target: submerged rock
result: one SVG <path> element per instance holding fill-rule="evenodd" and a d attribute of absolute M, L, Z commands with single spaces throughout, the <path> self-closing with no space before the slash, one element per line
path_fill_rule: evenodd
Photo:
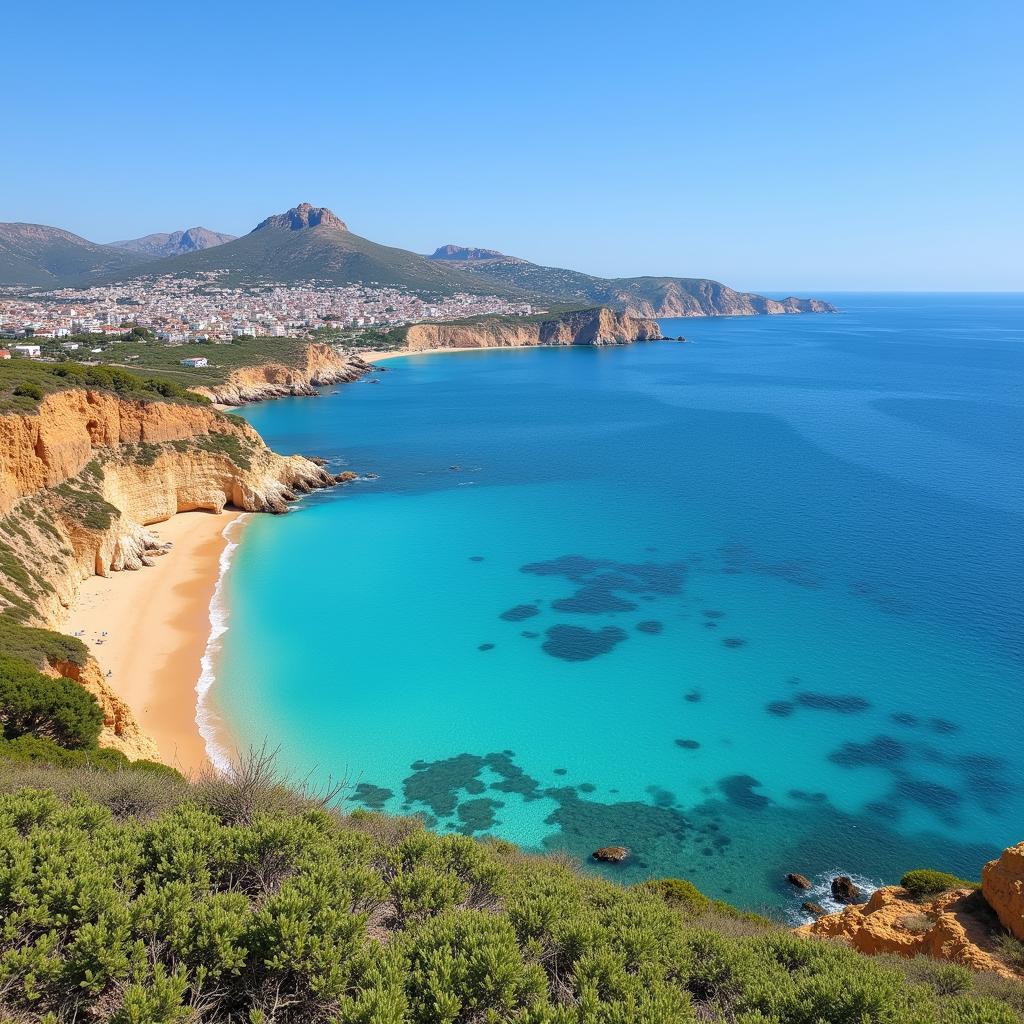
<path fill-rule="evenodd" d="M 809 913 L 813 914 L 816 918 L 820 918 L 826 915 L 827 911 L 820 905 L 812 901 L 804 901 L 801 905 L 801 909 Z"/>
<path fill-rule="evenodd" d="M 608 846 L 600 848 L 592 853 L 592 858 L 600 862 L 617 863 L 625 861 L 630 856 L 630 850 L 623 846 Z"/>
<path fill-rule="evenodd" d="M 813 887 L 811 881 L 805 876 L 798 873 L 792 872 L 787 874 L 786 878 L 789 883 L 803 890 L 809 890 Z"/>

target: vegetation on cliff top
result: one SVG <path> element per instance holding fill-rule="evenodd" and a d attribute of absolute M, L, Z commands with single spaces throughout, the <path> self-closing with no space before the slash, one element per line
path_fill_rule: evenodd
<path fill-rule="evenodd" d="M 1013 1006 L 1016 988 L 941 965 L 874 961 L 837 944 L 810 941 L 678 895 L 686 886 L 646 885 L 627 888 L 581 873 L 565 859 L 528 857 L 509 844 L 427 832 L 417 821 L 361 812 L 345 817 L 285 788 L 258 755 L 245 762 L 232 780 L 209 777 L 196 784 L 148 775 L 0 765 L 0 992 L 10 1020 L 50 1022 L 90 1019 L 125 1024 L 192 1022 L 383 1024 L 668 1024 L 695 1020 L 767 1024 L 1014 1024 L 1022 1019 Z"/>
<path fill-rule="evenodd" d="M 46 394 L 77 387 L 105 391 L 128 398 L 152 400 L 171 400 L 208 404 L 206 397 L 191 392 L 178 381 L 165 377 L 143 376 L 114 366 L 90 365 L 68 361 L 53 363 L 24 359 L 13 359 L 0 362 L 0 414 L 11 412 L 33 412 Z"/>

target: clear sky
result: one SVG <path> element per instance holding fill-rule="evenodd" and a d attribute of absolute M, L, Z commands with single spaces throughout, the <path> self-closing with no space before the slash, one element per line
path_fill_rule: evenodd
<path fill-rule="evenodd" d="M 611 276 L 646 273 L 715 277 L 738 287 L 783 291 L 850 289 L 1024 290 L 1024 3 L 995 0 L 908 2 L 607 2 L 596 0 L 398 2 L 181 0 L 173 4 L 9 0 L 5 7 L 0 99 L 0 219 L 49 223 L 101 242 L 198 224 L 236 234 L 303 200 L 333 208 L 359 235 L 423 252 L 447 242 L 490 247 L 539 261 Z"/>

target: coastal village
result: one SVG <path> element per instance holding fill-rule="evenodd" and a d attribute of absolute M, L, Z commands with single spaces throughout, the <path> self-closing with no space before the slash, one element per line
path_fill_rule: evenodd
<path fill-rule="evenodd" d="M 37 358 L 46 353 L 40 342 L 58 342 L 73 359 L 88 356 L 79 340 L 60 341 L 88 334 L 95 343 L 92 353 L 102 352 L 104 339 L 116 342 L 137 327 L 150 331 L 158 342 L 172 345 L 200 342 L 224 342 L 241 337 L 304 337 L 320 329 L 387 328 L 422 321 L 451 321 L 484 314 L 529 315 L 536 310 L 528 303 L 465 293 L 429 298 L 393 288 L 370 285 L 326 286 L 313 281 L 291 285 L 268 285 L 243 288 L 227 286 L 215 271 L 191 279 L 168 275 L 82 289 L 63 288 L 46 292 L 15 291 L 0 299 L 0 337 L 13 342 L 4 349 L 9 355 Z"/>

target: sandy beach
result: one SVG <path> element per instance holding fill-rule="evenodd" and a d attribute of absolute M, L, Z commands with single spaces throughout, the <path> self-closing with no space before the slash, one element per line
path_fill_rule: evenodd
<path fill-rule="evenodd" d="M 163 761 L 186 773 L 196 773 L 210 764 L 196 722 L 196 686 L 201 670 L 200 662 L 210 634 L 209 608 L 218 577 L 220 555 L 228 543 L 222 532 L 242 513 L 228 512 L 218 515 L 199 511 L 179 514 L 168 521 L 149 527 L 163 541 L 173 542 L 173 548 L 150 568 L 112 573 L 108 578 L 93 576 L 83 582 L 79 598 L 63 627 L 67 633 L 80 633 L 117 693 L 129 704 L 143 731 L 156 741 Z"/>

